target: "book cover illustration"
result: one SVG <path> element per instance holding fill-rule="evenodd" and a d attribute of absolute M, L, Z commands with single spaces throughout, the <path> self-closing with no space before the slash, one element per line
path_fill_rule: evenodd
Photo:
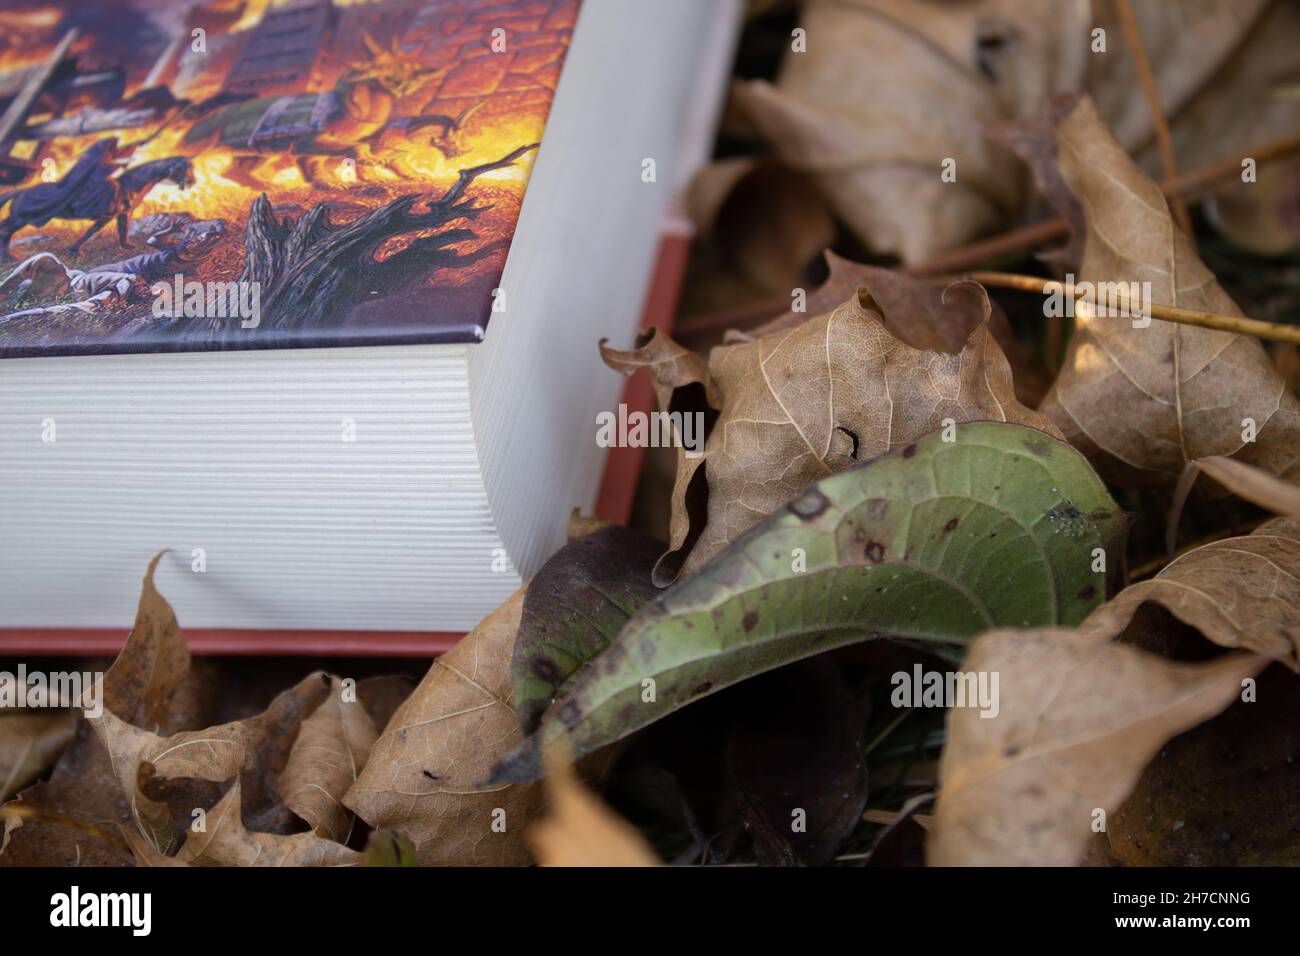
<path fill-rule="evenodd" d="M 69 0 L 5 3 L 0 16 L 0 356 L 472 341 L 483 335 L 577 13 L 578 0 Z"/>

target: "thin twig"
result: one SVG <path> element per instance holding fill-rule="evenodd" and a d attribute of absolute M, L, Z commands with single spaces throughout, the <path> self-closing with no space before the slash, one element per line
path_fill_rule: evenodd
<path fill-rule="evenodd" d="M 1039 247 L 1057 239 L 1063 239 L 1069 235 L 1069 224 L 1065 219 L 1058 217 L 1015 229 L 936 256 L 923 262 L 902 267 L 901 271 L 908 274 L 921 275 L 961 271 L 972 266 L 1004 256 Z"/>
<path fill-rule="evenodd" d="M 897 822 L 904 816 L 904 812 L 873 809 L 869 809 L 864 812 L 861 819 L 865 822 L 877 824 L 889 825 Z M 925 829 L 930 830 L 933 824 L 933 816 L 925 814 L 911 814 L 911 818 Z"/>
<path fill-rule="evenodd" d="M 1300 151 L 1300 132 L 1245 150 L 1239 157 L 1232 157 L 1188 173 L 1180 174 L 1177 179 L 1160 185 L 1166 196 L 1177 195 L 1194 199 L 1221 180 L 1241 174 L 1243 158 L 1254 159 L 1256 167 L 1278 159 L 1287 158 Z"/>
<path fill-rule="evenodd" d="M 1070 228 L 1065 218 L 1053 218 L 1014 229 L 941 254 L 923 262 L 900 267 L 899 272 L 920 276 L 961 272 L 1002 257 L 1037 248 L 1069 235 Z M 678 334 L 684 337 L 735 328 L 740 329 L 779 314 L 788 304 L 788 296 L 763 300 L 683 318 L 678 324 Z M 1241 158 L 1230 158 L 1179 176 L 1160 185 L 1165 197 L 1181 196 L 1197 202 L 1202 194 L 1221 181 L 1241 172 Z M 1300 132 L 1244 150 L 1241 156 L 1255 159 L 1256 167 L 1300 153 Z"/>
<path fill-rule="evenodd" d="M 923 262 L 904 267 L 901 271 L 909 274 L 920 275 L 963 271 L 998 257 L 1037 248 L 1051 241 L 1069 235 L 1069 226 L 1065 218 L 1054 218 L 1012 230 L 939 255 Z M 1166 197 L 1179 196 L 1194 200 L 1219 181 L 1240 173 L 1242 157 L 1254 158 L 1257 167 L 1271 161 L 1291 156 L 1300 150 L 1300 132 L 1243 151 L 1241 157 L 1231 158 L 1181 175 L 1160 185 Z"/>
<path fill-rule="evenodd" d="M 1117 0 L 1117 8 L 1126 43 L 1133 58 L 1151 115 L 1155 135 L 1159 148 L 1165 181 L 1174 181 L 1177 177 L 1176 161 L 1167 121 L 1164 114 L 1159 91 L 1141 35 L 1140 28 L 1130 0 Z M 1170 206 L 1179 225 L 1189 237 L 1193 232 L 1187 208 L 1181 196 L 1170 197 Z"/>
<path fill-rule="evenodd" d="M 1154 303 L 1131 302 L 1122 283 L 1116 282 L 1110 289 L 1120 301 L 1116 303 L 1128 314 L 1155 318 L 1179 324 L 1215 329 L 1270 340 L 1300 344 L 1300 327 L 1237 316 L 1231 316 Z M 1073 300 L 1082 299 L 1091 305 L 1109 308 L 1109 303 L 1096 301 L 1096 288 L 1090 286 L 1086 295 L 1071 283 L 1063 283 L 1031 276 L 996 272 L 972 272 L 964 276 L 988 286 L 1045 294 L 1058 293 L 1069 297 Z"/>
<path fill-rule="evenodd" d="M 676 334 L 682 337 L 734 329 L 742 329 L 771 319 L 789 309 L 791 297 L 788 293 L 778 296 L 745 302 L 692 316 L 683 317 L 677 324 Z"/>
<path fill-rule="evenodd" d="M 870 755 L 875 749 L 879 745 L 892 734 L 892 733 L 914 710 L 909 707 L 904 709 L 885 726 L 877 735 L 865 748 L 863 752 L 864 757 Z"/>

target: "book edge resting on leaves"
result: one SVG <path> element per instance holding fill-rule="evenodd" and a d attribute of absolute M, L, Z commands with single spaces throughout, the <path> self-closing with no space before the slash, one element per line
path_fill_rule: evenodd
<path fill-rule="evenodd" d="M 664 298 L 664 255 L 685 229 L 674 224 L 673 199 L 683 180 L 707 156 L 739 19 L 739 0 L 702 4 L 689 0 L 586 0 L 579 11 L 499 283 L 505 309 L 494 314 L 481 341 L 221 349 L 4 358 L 0 368 L 0 652 L 89 651 L 122 640 L 133 618 L 141 576 L 152 554 L 167 548 L 155 578 L 198 650 L 255 653 L 422 653 L 439 650 L 501 602 L 562 543 L 571 508 L 591 510 L 606 453 L 595 441 L 597 413 L 616 408 L 624 381 L 600 363 L 597 341 L 631 342 L 647 296 Z"/>

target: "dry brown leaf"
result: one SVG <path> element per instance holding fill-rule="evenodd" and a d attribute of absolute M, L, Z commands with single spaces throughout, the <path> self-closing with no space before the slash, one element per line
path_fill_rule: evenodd
<path fill-rule="evenodd" d="M 324 839 L 311 832 L 284 835 L 247 831 L 242 820 L 240 780 L 236 779 L 223 797 L 206 815 L 204 828 L 200 833 L 191 828 L 187 833 L 185 844 L 174 858 L 178 863 L 194 866 L 278 867 L 325 867 L 358 865 L 361 854 L 332 841 Z"/>
<path fill-rule="evenodd" d="M 879 317 L 890 335 L 915 348 L 960 353 L 972 331 L 987 318 L 979 296 L 945 297 L 946 284 L 911 276 L 898 271 L 850 261 L 827 249 L 823 254 L 827 270 L 827 279 L 807 295 L 803 311 L 790 310 L 747 332 L 728 332 L 723 344 L 741 343 L 800 326 L 810 319 L 832 311 L 855 295 L 859 286 L 866 286 L 880 309 Z M 990 300 L 988 319 L 991 330 L 1002 346 L 1014 340 L 1004 312 Z"/>
<path fill-rule="evenodd" d="M 1244 158 L 1243 149 L 1294 133 L 1300 126 L 1300 100 L 1284 95 L 1284 87 L 1295 83 L 1295 37 L 1300 34 L 1300 6 L 1266 0 L 1201 0 L 1195 3 L 1166 3 L 1157 1 L 1132 4 L 1161 96 L 1179 169 L 1184 172 Z M 1295 247 L 1300 238 L 1294 213 L 1300 164 L 1293 161 L 1259 166 L 1255 183 L 1243 183 L 1239 176 L 1222 179 L 1206 202 L 1211 222 L 1235 244 L 1261 255 L 1277 255 Z M 1132 94 L 1140 87 L 1133 59 L 1119 39 L 1118 56 L 1090 56 L 1088 89 L 1117 138 L 1149 174 L 1157 175 L 1160 165 L 1146 98 Z M 1107 30 L 1111 37 L 1120 38 L 1114 0 L 1097 0 L 1095 25 Z"/>
<path fill-rule="evenodd" d="M 284 804 L 309 824 L 317 835 L 346 844 L 352 821 L 351 814 L 341 803 L 341 799 L 360 774 L 378 734 L 355 690 L 349 696 L 341 678 L 332 677 L 329 695 L 302 724 L 278 785 Z"/>
<path fill-rule="evenodd" d="M 1188 463 L 1176 489 L 1174 511 L 1175 516 L 1180 512 L 1182 502 L 1200 473 L 1204 473 L 1218 484 L 1246 500 L 1284 516 L 1300 518 L 1300 486 L 1279 479 L 1251 465 L 1221 456 L 1213 456 Z"/>
<path fill-rule="evenodd" d="M 1077 630 L 995 631 L 977 638 L 962 668 L 1000 673 L 999 716 L 987 720 L 973 710 L 955 708 L 948 713 L 948 742 L 942 758 L 937 837 L 929 849 L 931 862 L 962 865 L 999 864 L 1073 865 L 1082 858 L 1097 808 L 1115 812 L 1163 742 L 1215 715 L 1240 694 L 1242 680 L 1255 674 L 1272 658 L 1295 670 L 1300 642 L 1300 522 L 1274 518 L 1251 535 L 1212 542 L 1177 559 L 1152 580 L 1136 583 L 1093 612 Z M 1158 604 L 1219 646 L 1255 652 L 1221 657 L 1210 664 L 1182 665 L 1114 641 L 1146 603 Z"/>
<path fill-rule="evenodd" d="M 722 400 L 710 375 L 707 362 L 697 354 L 683 347 L 656 328 L 638 337 L 633 351 L 612 350 L 603 339 L 600 344 L 602 358 L 607 365 L 622 374 L 630 375 L 643 368 L 650 374 L 659 410 L 694 414 L 721 407 Z M 672 581 L 707 520 L 705 505 L 707 498 L 703 455 L 688 454 L 687 449 L 680 445 L 675 449 L 676 469 L 671 496 L 671 515 L 667 553 L 656 566 L 653 577 L 656 585 L 664 586 Z"/>
<path fill-rule="evenodd" d="M 1300 404 L 1278 376 L 1257 339 L 1220 331 L 1154 320 L 1146 327 L 1134 328 L 1132 317 L 1090 315 L 1081 315 L 1062 372 L 1041 408 L 1108 479 L 1125 484 L 1174 484 L 1188 461 L 1220 454 L 1284 477 L 1300 475 Z M 1198 258 L 1194 244 L 1175 226 L 1161 192 L 1125 154 L 1086 98 L 1065 97 L 1054 104 L 1051 131 L 1060 172 L 1043 163 L 1052 155 L 1048 145 L 1029 154 L 1046 192 L 1087 239 L 1076 282 L 1149 282 L 1152 302 L 1230 315 L 1242 314 Z M 1255 430 L 1254 441 L 1247 441 L 1250 422 Z"/>
<path fill-rule="evenodd" d="M 128 721 L 142 726 L 163 727 L 176 720 L 167 710 L 174 696 L 182 687 L 190 670 L 191 661 L 187 643 L 170 605 L 156 589 L 154 578 L 157 566 L 165 551 L 150 560 L 144 579 L 135 622 L 126 643 L 104 678 L 104 707 Z"/>
<path fill-rule="evenodd" d="M 632 351 L 621 351 L 608 347 L 603 339 L 600 344 L 602 357 L 607 365 L 625 375 L 630 375 L 642 367 L 649 371 L 660 408 L 670 408 L 676 390 L 698 385 L 704 389 L 709 406 L 720 407 L 720 399 L 710 380 L 707 362 L 697 354 L 679 345 L 657 329 L 651 328 L 638 337 Z"/>
<path fill-rule="evenodd" d="M 1300 246 L 1300 161 L 1293 160 L 1258 166 L 1254 182 L 1244 182 L 1235 177 L 1208 197 L 1205 207 L 1208 219 L 1219 233 L 1225 236 L 1234 246 L 1264 257 L 1281 257 Z M 1261 141 L 1251 137 L 1240 141 L 1253 143 Z M 1293 124 L 1300 127 L 1300 117 Z"/>
<path fill-rule="evenodd" d="M 550 761 L 549 772 L 545 780 L 548 806 L 546 815 L 528 828 L 526 838 L 539 864 L 543 866 L 579 867 L 638 867 L 659 865 L 659 861 L 645 840 L 635 828 L 612 812 L 600 799 L 578 780 L 572 765 L 563 761 Z"/>
<path fill-rule="evenodd" d="M 421 865 L 523 865 L 530 859 L 521 834 L 541 806 L 542 792 L 538 783 L 483 789 L 477 785 L 486 778 L 493 765 L 522 739 L 511 686 L 511 660 L 525 592 L 522 588 L 433 664 L 415 691 L 399 709 L 373 748 L 360 778 L 347 793 L 343 803 L 373 827 L 390 829 L 411 839 Z"/>
<path fill-rule="evenodd" d="M 168 854 L 177 844 L 182 833 L 174 818 L 188 820 L 193 809 L 204 806 L 216 788 L 212 786 L 237 776 L 257 798 L 249 809 L 261 830 L 287 830 L 287 811 L 277 798 L 276 787 L 301 724 L 327 696 L 328 679 L 318 671 L 276 697 L 267 710 L 250 718 L 209 728 L 162 737 L 123 721 L 107 710 L 89 721 L 111 758 L 114 776 L 129 803 L 131 816 L 140 832 L 160 851 Z"/>
<path fill-rule="evenodd" d="M 989 300 L 982 287 L 972 282 L 958 282 L 943 293 L 954 309 L 975 310 L 982 317 L 959 354 L 916 349 L 892 336 L 880 315 L 881 308 L 864 287 L 834 310 L 753 341 L 717 347 L 711 352 L 705 381 L 721 414 L 708 437 L 703 458 L 690 458 L 680 450 L 669 550 L 655 568 L 655 583 L 663 587 L 679 573 L 688 573 L 817 479 L 907 444 L 942 426 L 945 419 L 1010 421 L 1059 435 L 1050 420 L 1016 402 L 1009 364 L 988 330 Z M 655 373 L 662 406 L 674 397 L 674 382 L 699 382 L 701 367 L 674 352 L 668 339 L 660 335 L 636 353 L 618 353 L 616 368 L 635 355 Z M 698 487 L 701 474 L 708 478 L 705 488 Z"/>
<path fill-rule="evenodd" d="M 830 311 L 854 295 L 859 286 L 865 285 L 880 309 L 879 315 L 891 335 L 916 349 L 960 353 L 975 328 L 986 318 L 982 296 L 945 296 L 946 285 L 889 269 L 853 262 L 826 250 L 827 280 L 808 294 L 804 311 L 789 310 L 758 327 L 744 332 L 728 332 L 723 344 L 751 341 L 784 329 L 798 327 L 810 318 Z M 1002 308 L 990 300 L 987 318 L 990 331 L 1012 366 L 1016 397 L 1026 407 L 1036 407 L 1050 386 L 1047 374 L 1033 347 L 1017 339 Z"/>
<path fill-rule="evenodd" d="M 169 733 L 193 719 L 199 690 L 186 684 L 190 661 L 187 645 L 171 608 L 155 587 L 152 579 L 161 554 L 150 562 L 144 580 L 135 622 L 121 652 L 103 678 L 103 705 L 136 726 L 160 728 Z M 21 792 L 17 800 L 50 816 L 81 820 L 98 825 L 131 825 L 131 813 L 114 777 L 111 761 L 87 722 L 79 718 L 76 735 L 60 757 L 49 779 Z M 68 865 L 129 866 L 131 856 L 109 842 L 93 839 L 74 828 L 48 825 L 37 819 L 18 828 L 14 815 L 6 818 L 0 865 Z"/>
<path fill-rule="evenodd" d="M 121 831 L 122 837 L 127 843 L 138 867 L 187 867 L 191 864 L 177 856 L 168 856 L 160 852 L 146 839 L 137 832 L 131 828 L 123 827 Z"/>
<path fill-rule="evenodd" d="M 212 693 L 205 668 L 192 674 L 188 649 L 171 608 L 152 582 L 160 554 L 147 569 L 135 624 L 121 653 L 103 678 L 104 715 L 95 719 L 78 718 L 78 735 L 60 759 L 50 780 L 26 791 L 5 811 L 6 842 L 0 862 L 9 865 L 125 865 L 142 856 L 141 843 L 153 850 L 148 865 L 175 865 L 136 831 L 135 821 L 170 845 L 174 845 L 179 831 L 168 815 L 190 821 L 190 811 L 205 805 L 203 800 L 220 789 L 215 782 L 237 776 L 258 798 L 253 809 L 259 823 L 272 827 L 290 824 L 292 817 L 274 796 L 274 784 L 286 761 L 301 720 L 327 693 L 320 675 L 314 675 L 278 697 L 262 715 L 207 730 L 175 733 L 182 727 L 200 723 Z"/>
<path fill-rule="evenodd" d="M 786 53 L 776 84 L 750 80 L 734 86 L 730 112 L 737 122 L 767 140 L 785 163 L 812 176 L 829 203 L 869 249 L 916 262 L 1012 223 L 1028 199 L 1016 163 L 981 134 L 984 125 L 1034 116 L 1055 94 L 1089 91 L 1125 149 L 1152 175 L 1161 169 L 1152 111 L 1140 89 L 1135 62 L 1121 28 L 1114 0 L 1026 4 L 1021 0 L 972 0 L 959 4 L 917 0 L 808 0 L 797 23 L 806 33 L 806 51 Z M 1300 102 L 1281 94 L 1283 85 L 1294 82 L 1294 39 L 1300 20 L 1295 4 L 1262 0 L 1199 0 L 1193 4 L 1152 1 L 1133 4 L 1181 171 L 1196 169 L 1237 157 L 1232 150 L 1291 134 L 1300 124 Z M 1263 184 L 1276 173 L 1268 168 L 1257 185 L 1226 184 L 1219 197 L 1251 211 L 1246 221 L 1258 222 L 1270 201 Z M 1261 252 L 1297 236 L 1280 221 L 1270 245 L 1260 245 L 1259 228 L 1231 232 Z M 955 159 L 955 182 L 941 181 L 940 163 Z M 1104 30 L 1104 50 L 1094 49 L 1096 29 Z M 1295 183 L 1294 169 L 1280 181 Z"/>
<path fill-rule="evenodd" d="M 1201 143 L 1195 139 L 1215 139 L 1213 131 L 1204 137 L 1188 137 L 1185 132 L 1202 128 L 1206 119 L 1218 120 L 1210 130 L 1220 129 L 1227 116 L 1198 101 L 1214 86 L 1239 102 L 1245 86 L 1230 72 L 1233 65 L 1251 57 L 1253 51 L 1242 45 L 1256 35 L 1270 0 L 1203 0 L 1191 4 L 1137 1 L 1132 6 L 1182 168 L 1187 169 L 1223 158 L 1223 154 L 1205 153 L 1225 144 Z M 1115 0 L 1095 0 L 1091 27 L 1106 31 L 1107 53 L 1090 56 L 1086 61 L 1089 72 L 1088 89 L 1119 140 L 1130 153 L 1156 149 L 1151 110 L 1141 90 L 1137 64 L 1126 43 Z M 1201 151 L 1193 157 L 1188 148 Z"/>
<path fill-rule="evenodd" d="M 837 213 L 874 252 L 899 254 L 905 262 L 917 262 L 993 229 L 1021 208 L 1027 194 L 1023 176 L 1001 149 L 985 140 L 981 130 L 986 123 L 1031 115 L 1049 95 L 1079 88 L 1084 74 L 1090 13 L 1087 3 L 1026 4 L 1017 0 L 981 0 L 957 5 L 915 0 L 814 0 L 802 8 L 798 26 L 806 30 L 807 51 L 786 54 L 775 86 L 759 80 L 740 83 L 732 91 L 737 106 L 786 163 L 811 174 Z M 941 180 L 941 163 L 955 160 L 955 182 Z"/>
<path fill-rule="evenodd" d="M 957 7 L 918 0 L 827 0 L 807 4 L 798 24 L 807 31 L 808 51 L 788 54 L 776 85 L 753 81 L 736 86 L 731 112 L 770 141 L 786 163 L 811 173 L 841 216 L 875 252 L 899 251 L 908 262 L 950 248 L 1009 221 L 1006 210 L 1021 211 L 1015 193 L 1019 172 L 1005 154 L 981 140 L 979 125 L 1034 115 L 1054 93 L 1089 91 L 1122 145 L 1153 175 L 1161 169 L 1150 106 L 1140 94 L 1137 73 L 1112 0 L 1035 6 L 1012 0 L 975 0 Z M 1236 157 L 1232 149 L 1292 133 L 1300 121 L 1300 103 L 1284 91 L 1293 80 L 1293 38 L 1300 25 L 1300 12 L 1292 4 L 1253 0 L 1210 0 L 1193 3 L 1138 2 L 1135 11 L 1181 170 L 1201 168 Z M 1261 169 L 1258 184 L 1226 183 L 1216 192 L 1221 220 L 1234 240 L 1262 253 L 1293 247 L 1297 234 L 1285 211 L 1294 208 L 1295 164 Z M 940 158 L 957 159 L 957 182 L 942 184 L 936 173 Z M 1105 30 L 1106 50 L 1093 51 L 1093 29 Z M 1274 228 L 1261 238 L 1261 212 Z M 1232 228 L 1240 220 L 1256 228 Z"/>
<path fill-rule="evenodd" d="M 79 713 L 67 710 L 43 711 L 33 710 L 0 715 L 0 802 L 4 801 L 53 765 L 63 750 L 75 735 Z"/>
<path fill-rule="evenodd" d="M 404 675 L 379 675 L 361 680 L 357 686 L 358 697 L 377 733 L 382 733 L 398 708 L 411 694 L 415 685 L 415 681 Z"/>
<path fill-rule="evenodd" d="M 1174 489 L 1166 533 L 1166 548 L 1171 557 L 1176 550 L 1178 526 L 1187 499 L 1200 474 L 1204 473 L 1219 486 L 1232 492 L 1244 499 L 1283 516 L 1300 518 L 1300 487 L 1272 476 L 1253 466 L 1223 456 L 1214 456 L 1189 462 Z"/>
<path fill-rule="evenodd" d="M 1243 679 L 1253 676 L 1267 661 L 1253 655 L 1228 655 L 1207 664 L 1180 664 L 1101 637 L 1085 629 L 1001 630 L 982 635 L 972 644 L 962 670 L 999 673 L 999 713 L 987 720 L 974 708 L 953 708 L 948 714 L 948 736 L 940 767 L 940 790 L 935 816 L 936 828 L 927 845 L 927 861 L 933 865 L 1077 865 L 1083 856 L 1099 809 L 1114 814 L 1164 741 L 1217 714 L 1241 693 Z"/>
<path fill-rule="evenodd" d="M 1300 651 L 1300 521 L 1280 517 L 1267 522 L 1250 534 L 1209 543 L 1184 554 L 1163 568 L 1155 578 L 1130 585 L 1115 598 L 1094 611 L 1081 627 L 1101 634 L 1118 635 L 1144 602 L 1156 603 L 1221 647 L 1247 650 L 1281 662 L 1295 672 Z"/>

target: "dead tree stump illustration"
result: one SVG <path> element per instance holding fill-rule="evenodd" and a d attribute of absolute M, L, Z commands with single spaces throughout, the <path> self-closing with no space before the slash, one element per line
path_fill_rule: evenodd
<path fill-rule="evenodd" d="M 245 264 L 238 281 L 259 283 L 261 322 L 257 328 L 243 329 L 237 319 L 211 318 L 204 329 L 208 345 L 219 348 L 266 347 L 282 344 L 290 338 L 300 341 L 303 332 L 327 332 L 338 327 L 361 301 L 396 291 L 443 267 L 464 268 L 498 248 L 496 243 L 463 254 L 452 247 L 478 236 L 471 228 L 452 224 L 470 221 L 493 207 L 465 196 L 467 187 L 482 173 L 510 165 L 539 144 L 520 146 L 497 160 L 460 171 L 456 182 L 438 200 L 419 193 L 403 196 L 346 224 L 331 223 L 327 203 L 319 203 L 295 220 L 277 217 L 265 193 L 252 202 L 245 232 Z M 391 238 L 415 235 L 404 248 L 380 260 L 375 255 Z"/>

